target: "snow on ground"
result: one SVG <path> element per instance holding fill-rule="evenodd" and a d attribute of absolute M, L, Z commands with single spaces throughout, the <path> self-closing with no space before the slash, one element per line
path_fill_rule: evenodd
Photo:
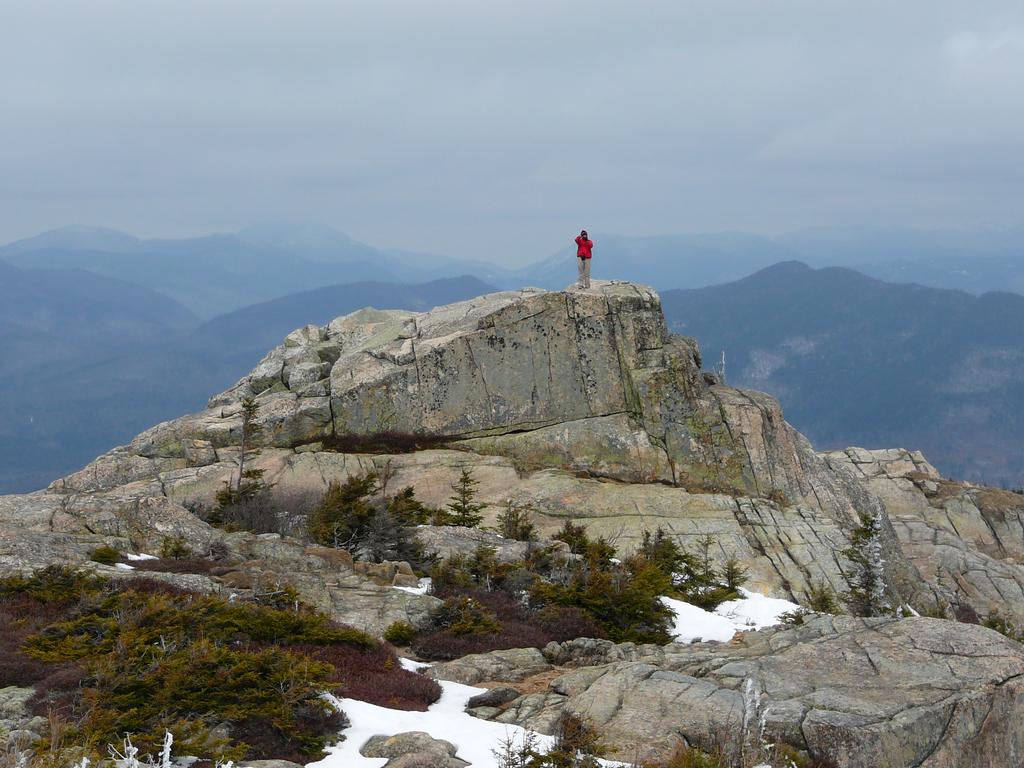
<path fill-rule="evenodd" d="M 117 562 L 114 567 L 121 570 L 128 570 L 130 571 L 135 570 L 134 567 L 125 563 Z"/>
<path fill-rule="evenodd" d="M 431 587 L 432 582 L 430 578 L 420 578 L 417 587 L 407 587 L 397 586 L 393 588 L 412 594 L 423 595 L 427 594 Z"/>
<path fill-rule="evenodd" d="M 432 665 L 429 663 L 421 662 L 403 657 L 399 657 L 400 666 L 404 669 L 410 671 L 418 671 L 422 669 L 428 668 Z"/>
<path fill-rule="evenodd" d="M 743 599 L 729 601 L 721 604 L 715 612 L 732 620 L 739 630 L 761 629 L 777 625 L 782 615 L 786 613 L 800 610 L 800 606 L 787 600 L 773 598 L 741 588 L 738 591 L 743 595 Z"/>
<path fill-rule="evenodd" d="M 308 768 L 377 768 L 388 763 L 386 758 L 370 758 L 362 756 L 358 750 L 373 736 L 379 734 L 390 735 L 412 731 L 426 732 L 436 739 L 447 740 L 458 747 L 457 757 L 467 761 L 474 768 L 497 768 L 497 763 L 492 751 L 498 748 L 501 742 L 510 737 L 520 744 L 526 732 L 520 727 L 482 720 L 466 714 L 464 710 L 469 699 L 486 689 L 441 680 L 442 692 L 441 699 L 424 712 L 394 710 L 350 699 L 339 699 L 329 696 L 330 701 L 345 712 L 352 725 L 343 731 L 344 741 L 327 749 L 328 756 L 317 762 L 309 764 Z M 538 744 L 546 749 L 553 743 L 553 737 L 539 735 Z M 421 668 L 426 665 L 402 659 L 402 666 L 408 668 Z M 604 766 L 625 766 L 619 762 L 601 761 Z"/>
<path fill-rule="evenodd" d="M 689 642 L 697 639 L 727 642 L 738 632 L 765 628 L 778 624 L 781 614 L 800 609 L 797 605 L 788 601 L 769 597 L 740 588 L 743 599 L 724 602 L 713 613 L 673 598 L 664 597 L 660 599 L 674 612 L 673 635 L 678 642 Z"/>
<path fill-rule="evenodd" d="M 125 555 L 128 560 L 138 561 L 145 560 L 151 560 L 160 559 L 155 556 L 147 554 L 141 553 L 137 554 L 133 553 L 128 553 Z"/>
<path fill-rule="evenodd" d="M 672 634 L 678 642 L 688 642 L 697 639 L 727 642 L 736 634 L 736 626 L 727 618 L 705 610 L 677 599 L 662 597 L 661 601 L 673 611 L 674 615 Z"/>

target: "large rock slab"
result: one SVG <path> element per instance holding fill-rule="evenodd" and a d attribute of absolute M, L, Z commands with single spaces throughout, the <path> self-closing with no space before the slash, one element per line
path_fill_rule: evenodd
<path fill-rule="evenodd" d="M 987 768 L 1020 765 L 1024 759 L 1024 732 L 1018 727 L 1024 712 L 1024 647 L 992 631 L 980 627 L 935 619 L 862 619 L 817 616 L 802 626 L 743 634 L 731 643 L 627 647 L 619 653 L 595 640 L 584 654 L 580 643 L 566 650 L 550 645 L 544 655 L 563 664 L 585 663 L 552 680 L 546 692 L 528 694 L 511 703 L 493 719 L 550 733 L 562 711 L 588 718 L 621 759 L 665 757 L 680 739 L 709 747 L 724 740 L 748 758 L 756 757 L 763 744 L 780 740 L 840 768 Z M 623 659 L 593 666 L 607 656 Z"/>
<path fill-rule="evenodd" d="M 469 685 L 475 685 L 482 682 L 516 682 L 548 670 L 550 666 L 543 653 L 535 648 L 526 648 L 493 651 L 489 653 L 473 654 L 448 662 L 436 664 L 427 672 L 436 679 L 451 681 Z"/>

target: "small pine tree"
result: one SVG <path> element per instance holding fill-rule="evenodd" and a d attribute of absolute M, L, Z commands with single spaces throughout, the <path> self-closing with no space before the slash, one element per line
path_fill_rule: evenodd
<path fill-rule="evenodd" d="M 739 596 L 739 589 L 747 580 L 748 569 L 741 564 L 734 555 L 727 558 L 722 569 L 722 581 L 725 589 L 729 592 Z"/>
<path fill-rule="evenodd" d="M 350 477 L 343 483 L 332 481 L 320 504 L 312 512 L 307 521 L 307 529 L 314 541 L 323 545 L 344 549 L 355 553 L 361 548 L 368 533 L 375 511 L 369 497 L 377 491 L 377 476 L 373 472 L 363 475 Z"/>
<path fill-rule="evenodd" d="M 606 752 L 607 748 L 600 742 L 599 734 L 588 722 L 573 714 L 563 713 L 556 725 L 555 741 L 551 749 L 535 764 L 537 768 L 600 768 L 598 757 Z"/>
<path fill-rule="evenodd" d="M 860 524 L 853 532 L 851 538 L 851 546 L 843 551 L 844 556 L 853 564 L 853 576 L 851 580 L 851 590 L 847 593 L 846 600 L 852 613 L 857 616 L 876 616 L 888 613 L 890 608 L 885 597 L 884 564 L 881 536 L 882 524 L 880 515 L 860 513 Z"/>
<path fill-rule="evenodd" d="M 675 583 L 681 578 L 684 571 L 688 568 L 692 570 L 695 566 L 695 559 L 684 550 L 663 530 L 660 526 L 653 535 L 648 529 L 643 532 L 643 537 L 637 552 L 660 569 L 663 573 Z"/>
<path fill-rule="evenodd" d="M 491 751 L 495 759 L 496 768 L 534 768 L 541 757 L 539 737 L 531 731 L 525 731 L 521 739 L 517 739 L 515 734 L 506 733 L 505 737 L 499 741 L 499 746 Z"/>
<path fill-rule="evenodd" d="M 553 539 L 562 541 L 569 545 L 571 553 L 579 555 L 585 554 L 590 543 L 585 527 L 582 525 L 577 525 L 568 520 L 564 524 L 561 530 L 552 536 Z"/>
<path fill-rule="evenodd" d="M 207 521 L 215 526 L 221 524 L 225 518 L 225 511 L 232 507 L 245 504 L 252 501 L 262 493 L 273 487 L 263 482 L 264 469 L 244 469 L 235 484 L 227 480 L 224 487 L 215 494 L 215 500 L 216 504 Z"/>
<path fill-rule="evenodd" d="M 404 488 L 389 500 L 387 507 L 388 511 L 404 524 L 409 526 L 426 524 L 431 517 L 433 510 L 425 505 L 416 498 L 414 489 L 410 486 Z M 382 493 L 384 489 L 382 484 Z"/>
<path fill-rule="evenodd" d="M 818 613 L 837 614 L 841 613 L 841 608 L 837 599 L 834 591 L 829 584 L 822 579 L 810 584 L 807 594 L 807 604 L 810 610 Z"/>
<path fill-rule="evenodd" d="M 451 525 L 451 515 L 447 509 L 438 507 L 439 508 L 432 508 L 429 513 L 429 524 L 433 526 L 444 526 Z"/>
<path fill-rule="evenodd" d="M 469 469 L 463 467 L 459 480 L 451 488 L 455 491 L 455 495 L 451 497 L 448 506 L 450 513 L 450 525 L 466 527 L 477 527 L 483 519 L 481 512 L 486 508 L 485 504 L 476 502 L 476 486 L 480 483 L 473 478 Z"/>
<path fill-rule="evenodd" d="M 696 553 L 693 559 L 693 565 L 685 572 L 688 579 L 688 591 L 692 602 L 699 606 L 709 609 L 714 607 L 712 594 L 719 585 L 719 574 L 715 568 L 711 554 L 711 549 L 716 543 L 715 538 L 709 534 L 699 538 L 696 543 Z"/>
<path fill-rule="evenodd" d="M 532 508 L 528 505 L 523 505 L 508 499 L 504 510 L 497 515 L 498 531 L 504 538 L 520 541 L 536 541 L 537 537 L 535 527 L 530 518 L 530 512 Z"/>
<path fill-rule="evenodd" d="M 237 478 L 236 490 L 241 490 L 246 478 L 245 464 L 250 441 L 261 431 L 260 426 L 255 420 L 259 410 L 259 405 L 254 397 L 250 396 L 242 399 L 241 404 L 241 413 L 242 417 L 238 480 Z"/>

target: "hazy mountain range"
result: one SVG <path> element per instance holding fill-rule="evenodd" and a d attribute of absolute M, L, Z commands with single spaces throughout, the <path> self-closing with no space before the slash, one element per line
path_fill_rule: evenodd
<path fill-rule="evenodd" d="M 725 349 L 727 382 L 777 395 L 789 420 L 820 449 L 858 445 L 866 447 L 896 446 L 919 449 L 947 475 L 1015 487 L 1024 482 L 1024 296 L 1006 292 L 974 296 L 965 292 L 912 285 L 889 284 L 845 268 L 813 269 L 799 262 L 780 263 L 734 283 L 694 290 L 662 291 L 663 306 L 672 330 L 699 338 L 709 368 Z"/>
<path fill-rule="evenodd" d="M 324 226 L 271 224 L 234 234 L 175 240 L 143 240 L 107 228 L 67 227 L 0 247 L 0 492 L 36 488 L 158 421 L 200 408 L 209 395 L 231 384 L 293 328 L 330 319 L 363 306 L 423 309 L 502 288 L 530 285 L 561 289 L 575 278 L 574 245 L 524 268 L 506 269 L 483 263 L 372 248 Z M 638 237 L 597 235 L 595 276 L 649 283 L 661 290 L 673 328 L 699 337 L 709 362 L 726 348 L 730 381 L 778 394 L 792 422 L 823 447 L 853 444 L 922 448 L 945 472 L 995 483 L 1024 483 L 1024 458 L 1014 460 L 1024 435 L 1021 348 L 1021 297 L 1009 294 L 976 297 L 966 292 L 887 284 L 846 269 L 814 269 L 786 262 L 796 254 L 813 265 L 857 264 L 860 271 L 891 280 L 913 280 L 980 293 L 995 287 L 1024 290 L 1023 230 L 936 233 L 854 230 L 807 230 L 771 239 L 740 233 Z"/>
<path fill-rule="evenodd" d="M 73 225 L 0 247 L 0 259 L 21 268 L 82 269 L 156 290 L 178 301 L 202 319 L 300 291 L 363 280 L 410 283 L 469 274 L 503 289 L 530 285 L 560 289 L 574 279 L 576 266 L 571 231 L 559 251 L 534 263 L 514 268 L 438 255 L 381 249 L 359 242 L 325 225 L 307 224 L 261 224 L 236 233 L 191 238 L 143 240 L 114 230 Z M 660 289 L 701 287 L 733 281 L 780 261 L 798 259 L 813 266 L 847 266 L 882 279 L 982 292 L 993 290 L 1024 290 L 1024 228 L 1020 229 L 935 232 L 907 230 L 835 229 L 802 230 L 772 238 L 737 232 L 639 237 L 596 233 L 594 277 L 631 279 Z"/>
<path fill-rule="evenodd" d="M 313 288 L 370 279 L 414 283 L 438 277 L 477 273 L 444 256 L 404 254 L 378 249 L 357 242 L 330 228 L 307 225 L 297 226 L 270 225 L 254 227 L 235 234 L 217 234 L 203 237 L 144 241 L 113 230 L 83 227 L 67 227 L 0 247 L 0 259 L 14 266 L 53 269 L 82 269 L 156 290 L 174 299 L 204 319 L 257 302 Z"/>

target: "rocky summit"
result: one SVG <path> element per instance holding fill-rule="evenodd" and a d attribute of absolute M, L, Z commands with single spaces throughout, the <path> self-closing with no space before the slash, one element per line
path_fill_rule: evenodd
<path fill-rule="evenodd" d="M 205 592 L 244 595 L 268 580 L 293 586 L 303 600 L 341 621 L 379 635 L 397 620 L 420 625 L 440 602 L 413 589 L 418 579 L 404 562 L 356 562 L 346 552 L 279 535 L 224 531 L 197 517 L 238 474 L 240 459 L 283 499 L 323 493 L 330 484 L 373 470 L 395 488 L 408 486 L 427 505 L 444 506 L 463 469 L 472 473 L 487 524 L 510 502 L 529 505 L 542 536 L 573 520 L 628 554 L 646 531 L 660 528 L 683 545 L 711 533 L 719 561 L 733 556 L 748 568 L 750 589 L 802 603 L 823 586 L 843 595 L 851 590 L 848 551 L 865 519 L 875 522 L 885 601 L 904 619 L 815 618 L 802 626 L 751 633 L 730 645 L 643 647 L 581 644 L 517 651 L 480 677 L 469 660 L 450 662 L 449 678 L 475 683 L 549 676 L 543 691 L 514 691 L 478 716 L 550 731 L 562 710 L 588 714 L 606 729 L 620 758 L 642 743 L 646 756 L 664 755 L 674 740 L 710 745 L 715 731 L 737 721 L 754 734 L 753 718 L 774 737 L 842 766 L 1018 766 L 1022 757 L 1024 647 L 974 623 L 995 612 L 1024 621 L 1024 495 L 945 480 L 918 454 L 900 450 L 818 452 L 787 423 L 773 397 L 730 387 L 703 370 L 697 341 L 668 333 L 657 293 L 629 282 L 595 282 L 590 290 L 501 292 L 423 312 L 368 309 L 293 331 L 235 386 L 211 398 L 206 410 L 155 426 L 38 493 L 0 497 L 0 574 L 27 573 L 49 564 L 78 564 L 118 578 L 134 578 L 133 571 L 89 560 L 98 545 L 152 555 L 170 538 L 231 563 L 202 573 L 161 573 L 157 577 Z M 485 532 L 429 527 L 420 534 L 429 548 L 446 556 L 489 543 L 510 560 L 523 557 L 518 545 Z"/>

